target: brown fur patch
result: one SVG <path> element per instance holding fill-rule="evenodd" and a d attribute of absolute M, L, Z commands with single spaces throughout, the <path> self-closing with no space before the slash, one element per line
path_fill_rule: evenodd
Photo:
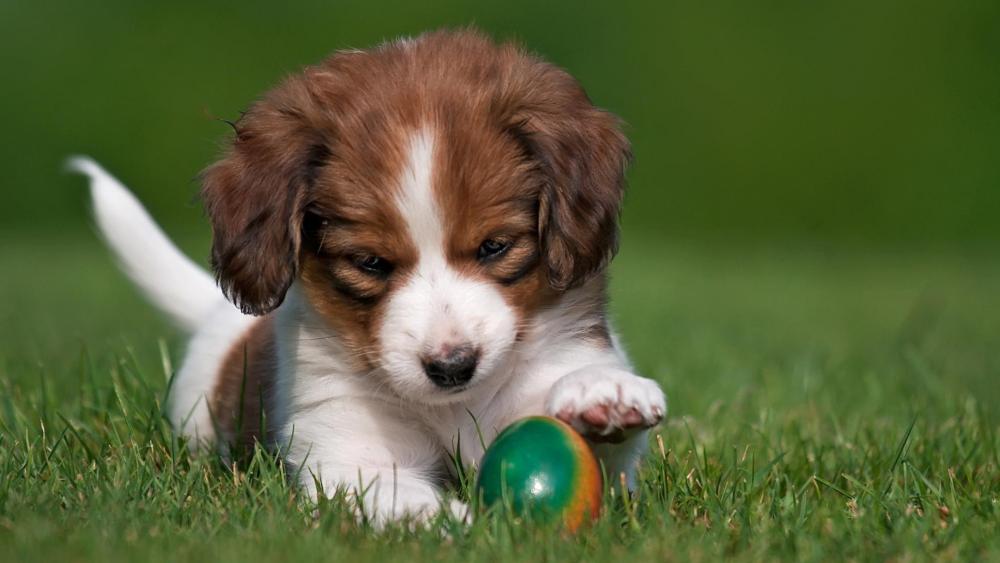
<path fill-rule="evenodd" d="M 267 441 L 267 434 L 277 429 L 268 429 L 267 417 L 273 397 L 276 365 L 273 317 L 267 316 L 254 323 L 250 329 L 232 346 L 221 366 L 210 401 L 210 410 L 221 436 L 231 444 L 237 444 L 247 447 L 252 447 L 254 440 Z"/>

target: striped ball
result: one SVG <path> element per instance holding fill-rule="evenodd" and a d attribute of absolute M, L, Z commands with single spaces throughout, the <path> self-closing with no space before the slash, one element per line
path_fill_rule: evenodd
<path fill-rule="evenodd" d="M 476 490 L 485 505 L 489 506 L 506 501 L 517 515 L 530 513 L 532 521 L 541 522 L 561 520 L 566 529 L 574 532 L 584 523 L 596 519 L 600 512 L 602 492 L 601 472 L 589 446 L 579 434 L 566 424 L 554 418 L 535 416 L 519 420 L 500 433 L 484 454 L 480 465 Z"/>

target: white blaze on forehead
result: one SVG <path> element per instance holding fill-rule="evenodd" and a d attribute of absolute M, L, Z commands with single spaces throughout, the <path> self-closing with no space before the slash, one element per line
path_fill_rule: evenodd
<path fill-rule="evenodd" d="M 425 374 L 421 359 L 428 354 L 438 354 L 451 345 L 472 345 L 479 353 L 479 361 L 472 382 L 476 385 L 494 371 L 515 341 L 517 317 L 493 284 L 463 276 L 449 265 L 446 256 L 447 244 L 444 217 L 436 199 L 434 162 L 435 140 L 432 129 L 423 129 L 415 132 L 406 142 L 406 162 L 398 180 L 398 191 L 394 202 L 406 226 L 411 242 L 417 251 L 417 264 L 411 275 L 390 294 L 379 331 L 381 367 L 385 370 L 392 388 L 403 397 L 435 404 L 457 400 L 454 395 L 441 392 Z"/>
<path fill-rule="evenodd" d="M 423 129 L 414 134 L 409 141 L 407 163 L 400 180 L 400 190 L 396 199 L 397 206 L 406 224 L 413 242 L 417 249 L 421 265 L 425 264 L 427 258 L 443 258 L 444 230 L 437 203 L 434 198 L 433 177 L 434 139 L 431 131 Z"/>

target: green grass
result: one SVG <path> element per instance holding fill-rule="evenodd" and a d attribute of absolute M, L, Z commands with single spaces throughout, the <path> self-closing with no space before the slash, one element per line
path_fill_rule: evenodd
<path fill-rule="evenodd" d="M 674 244 L 628 238 L 614 270 L 614 313 L 639 370 L 662 381 L 671 403 L 671 415 L 652 443 L 640 490 L 629 502 L 609 497 L 607 512 L 593 529 L 571 539 L 497 515 L 479 519 L 468 529 L 443 519 L 427 532 L 392 529 L 380 536 L 353 524 L 339 501 L 322 502 L 318 514 L 289 486 L 277 461 L 261 451 L 234 469 L 209 456 L 191 458 L 172 436 L 160 413 L 162 393 L 182 350 L 183 338 L 164 325 L 123 280 L 93 237 L 78 233 L 41 242 L 11 238 L 0 243 L 0 290 L 0 558 L 15 560 L 406 560 L 489 561 L 497 558 L 590 560 L 839 559 L 1000 559 L 1000 351 L 996 337 L 1000 334 L 1000 258 L 997 254 L 800 248 L 742 249 Z M 204 240 L 185 246 L 204 256 Z"/>

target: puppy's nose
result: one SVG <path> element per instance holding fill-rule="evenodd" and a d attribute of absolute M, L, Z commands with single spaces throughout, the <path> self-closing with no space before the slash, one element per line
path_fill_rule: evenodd
<path fill-rule="evenodd" d="M 469 344 L 452 347 L 446 347 L 437 354 L 430 354 L 423 357 L 422 362 L 426 374 L 433 383 L 439 387 L 444 388 L 456 387 L 468 382 L 472 378 L 479 359 L 479 350 Z"/>

